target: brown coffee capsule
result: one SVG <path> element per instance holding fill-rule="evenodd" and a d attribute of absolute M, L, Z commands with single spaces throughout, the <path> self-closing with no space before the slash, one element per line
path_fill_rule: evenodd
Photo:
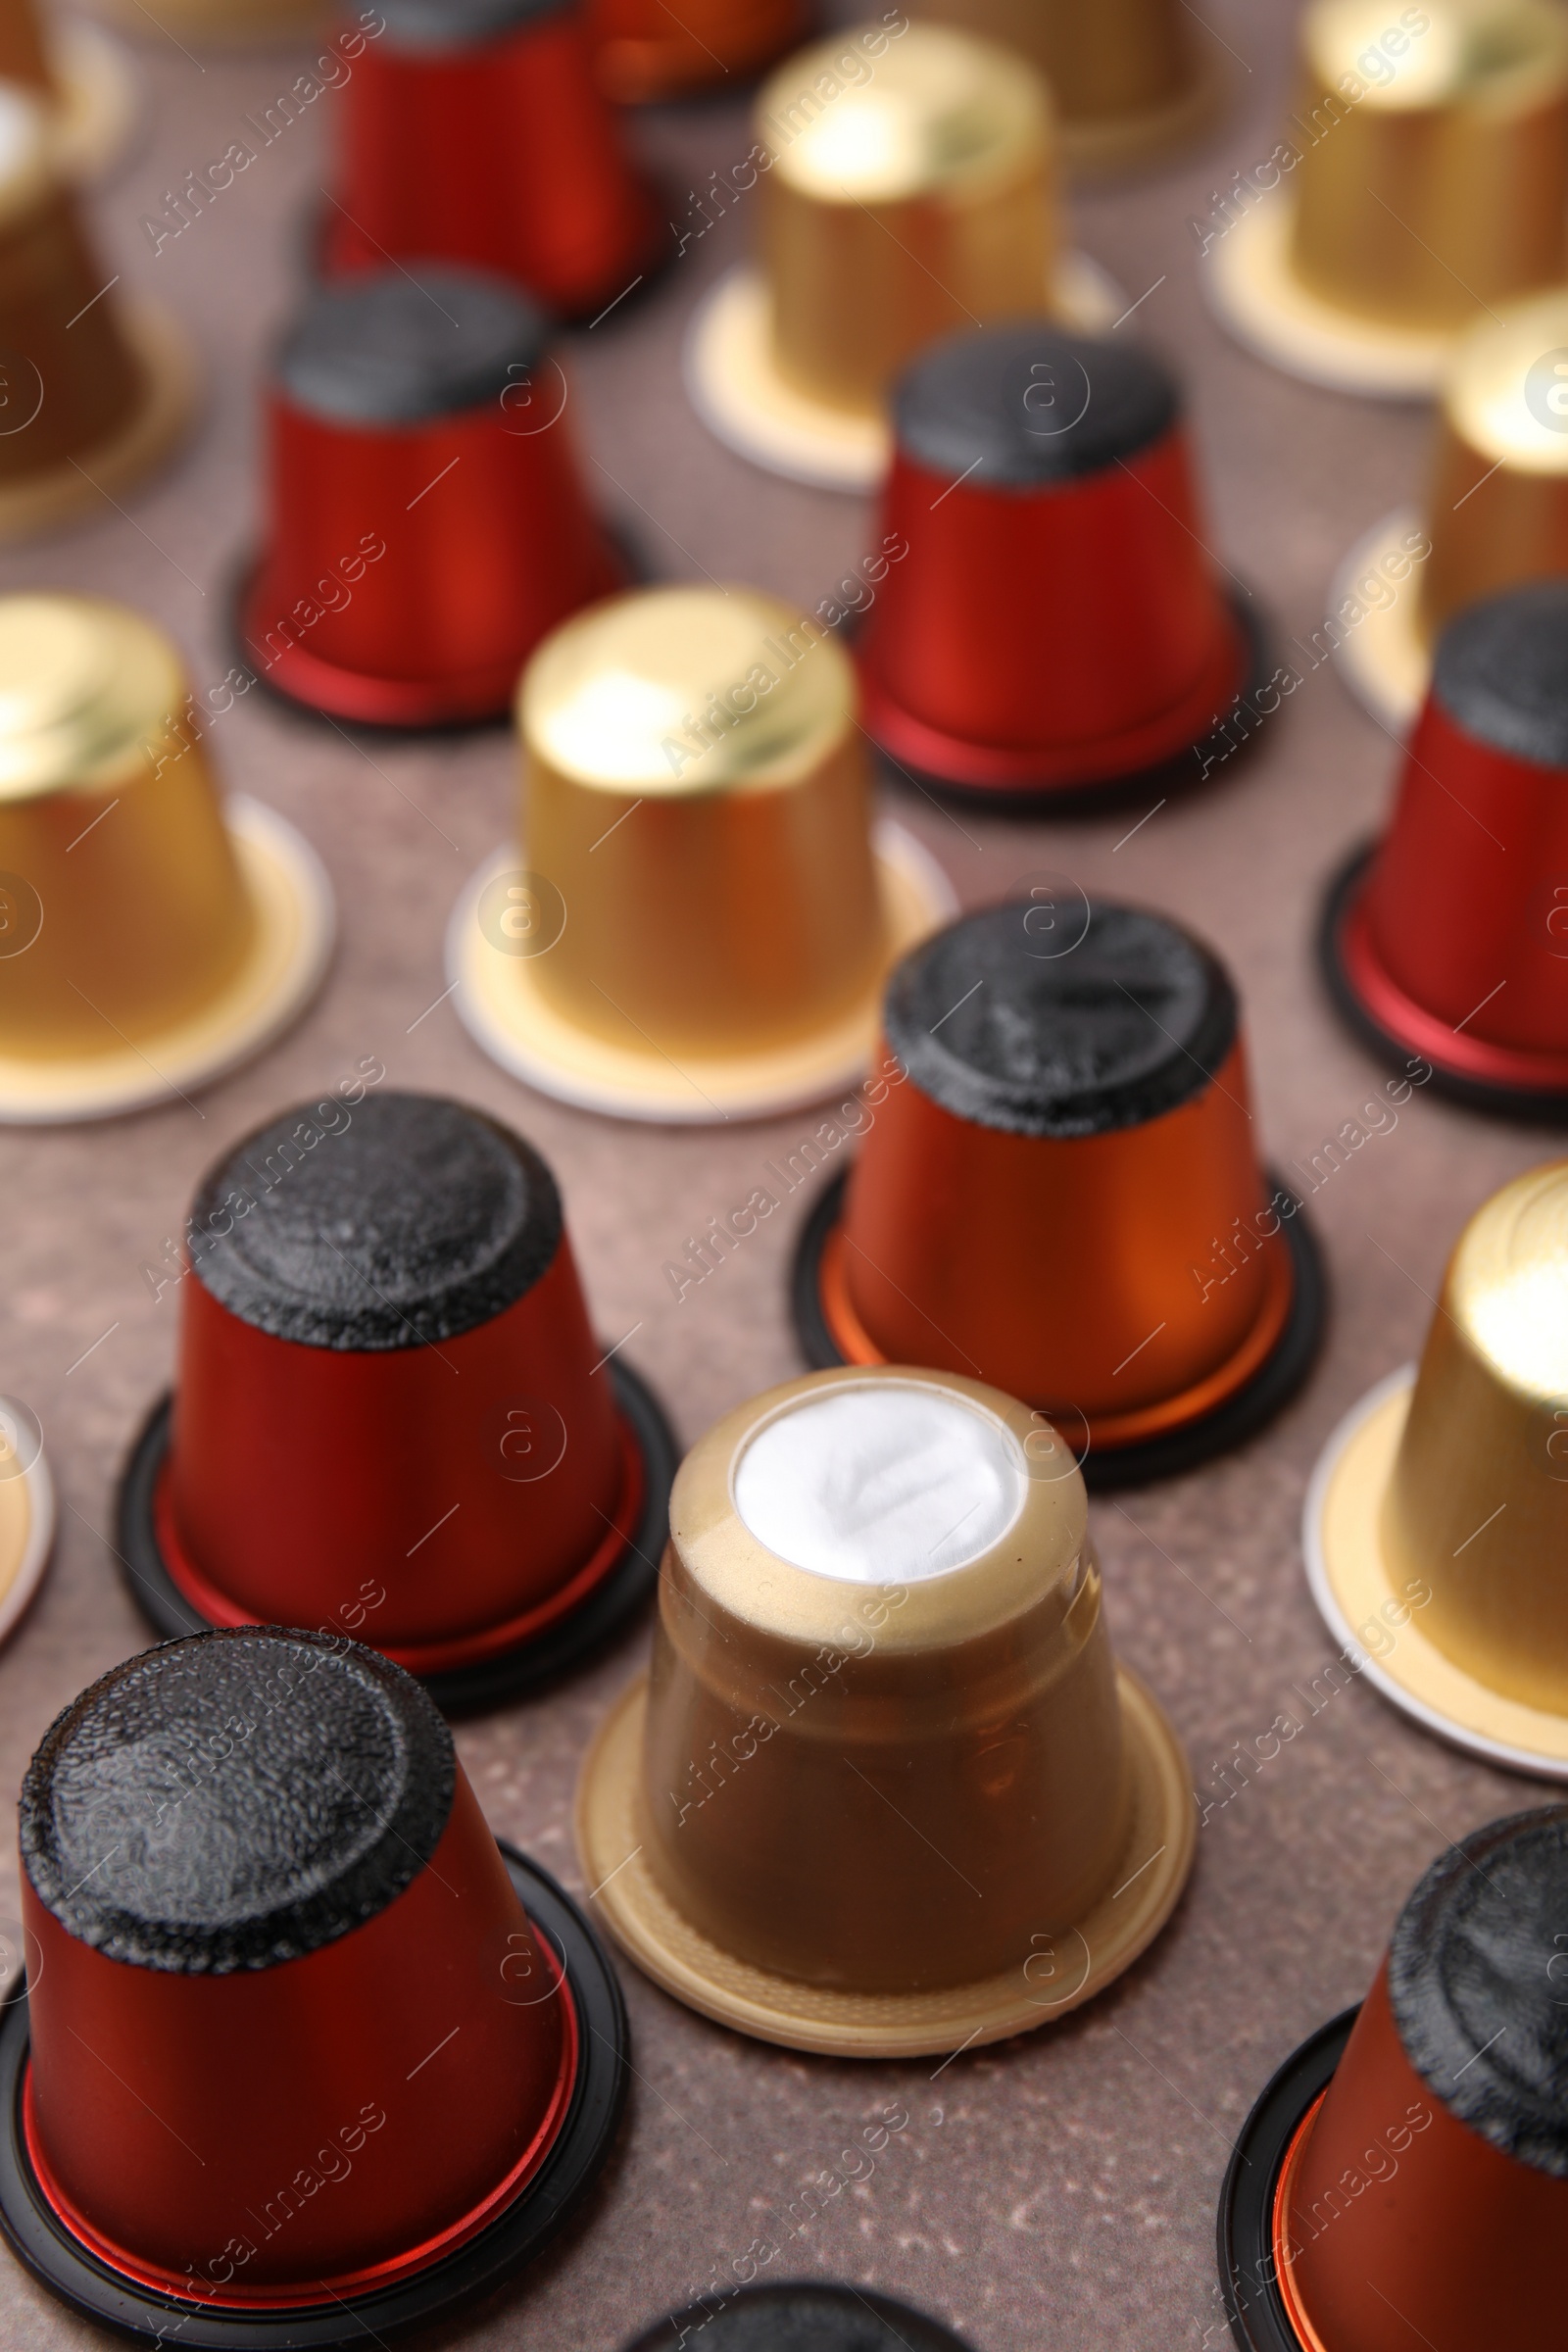
<path fill-rule="evenodd" d="M 1557 1160 L 1513 1179 L 1474 1212 L 1451 1256 L 1419 1367 L 1403 1366 L 1374 1387 L 1341 1423 L 1319 1458 L 1307 1494 L 1302 1537 L 1312 1593 L 1335 1635 L 1362 1654 L 1365 1679 L 1428 1730 L 1507 1768 L 1560 1780 L 1568 1766 L 1568 1595 L 1559 1568 L 1568 1537 L 1568 1161 Z"/>
<path fill-rule="evenodd" d="M 94 1118 L 179 1097 L 260 1051 L 303 1010 L 323 975 L 335 925 L 330 886 L 314 851 L 275 811 L 242 796 L 220 802 L 182 663 L 171 641 L 129 608 L 91 598 L 42 594 L 0 599 L 0 1121 L 41 1122 Z"/>
<path fill-rule="evenodd" d="M 900 826 L 873 822 L 869 767 L 852 662 L 828 629 L 777 600 L 747 589 L 649 588 L 601 602 L 552 632 L 526 665 L 516 698 L 523 756 L 523 836 L 482 866 L 454 911 L 447 951 L 459 1012 L 486 1053 L 544 1093 L 625 1117 L 702 1123 L 813 1102 L 858 1080 L 871 1054 L 881 982 L 891 959 L 952 910 L 950 888 L 932 859 Z"/>
<path fill-rule="evenodd" d="M 38 1422 L 29 1409 L 16 1398 L 0 1396 L 0 1644 L 12 1634 L 32 1600 L 49 1560 L 56 1525 L 55 1496 Z"/>
<path fill-rule="evenodd" d="M 138 90 L 124 54 L 112 38 L 93 24 L 50 11 L 46 19 L 42 0 L 4 0 L 0 7 L 0 82 L 20 84 L 45 106 L 57 167 L 68 179 L 89 179 L 100 175 L 118 159 L 129 135 L 138 108 Z"/>
<path fill-rule="evenodd" d="M 1242 2352 L 1384 2352 L 1406 2335 L 1436 2352 L 1470 2352 L 1481 2342 L 1550 2343 L 1561 2328 L 1560 2249 L 1568 2220 L 1568 2011 L 1557 1971 L 1568 1972 L 1560 1922 L 1568 1913 L 1568 1808 L 1557 1805 L 1493 1822 L 1438 1857 L 1407 1900 L 1367 2001 L 1311 2036 L 1275 2075 L 1243 2128 L 1222 2189 L 1219 2233 L 1221 2290 Z"/>
<path fill-rule="evenodd" d="M 1056 202 L 1056 142 L 1053 105 L 1043 81 L 1015 52 L 942 25 L 870 24 L 798 53 L 770 75 L 758 100 L 753 150 L 732 184 L 758 208 L 758 265 L 729 273 L 696 312 L 687 353 L 687 380 L 698 409 L 717 435 L 760 466 L 835 488 L 871 488 L 892 455 L 884 405 L 896 374 L 919 351 L 957 329 L 1034 315 L 1094 331 L 1126 308 L 1089 265 L 1063 251 Z"/>
<path fill-rule="evenodd" d="M 1061 150 L 1076 178 L 1099 178 L 1160 161 L 1193 143 L 1212 127 L 1225 97 L 1224 52 L 1205 26 L 1177 0 L 1112 0 L 1088 10 L 1077 0 L 919 0 L 911 12 L 918 20 L 939 20 L 1022 52 L 1046 78 L 1058 110 Z"/>
<path fill-rule="evenodd" d="M 652 1672 L 622 1698 L 588 1757 L 578 1793 L 578 1845 L 605 1922 L 639 1965 L 675 1997 L 740 2031 L 791 2046 L 864 2058 L 941 2051 L 1032 2029 L 1094 1996 L 1147 1947 L 1170 1915 L 1192 1860 L 1196 1820 L 1179 1749 L 1157 1703 L 1111 1655 L 1082 1481 L 1067 1446 L 1043 1416 L 980 1382 L 905 1368 L 811 1374 L 730 1412 L 685 1457 L 672 1495 Z"/>
<path fill-rule="evenodd" d="M 1207 213 L 1192 220 L 1214 305 L 1231 331 L 1273 365 L 1313 381 L 1380 397 L 1408 398 L 1436 390 L 1457 338 L 1478 318 L 1568 276 L 1568 19 L 1552 0 L 1428 0 L 1396 10 L 1382 0 L 1313 0 L 1300 21 L 1296 107 L 1268 160 L 1210 195 Z"/>

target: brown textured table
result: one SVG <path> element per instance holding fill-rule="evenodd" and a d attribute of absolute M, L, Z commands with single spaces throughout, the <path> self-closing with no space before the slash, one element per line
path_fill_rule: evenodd
<path fill-rule="evenodd" d="M 1171 1708 L 1202 1801 L 1224 1797 L 1221 1769 L 1286 1711 L 1305 1729 L 1206 1818 L 1191 1891 L 1163 1940 L 1107 1997 L 1034 2036 L 952 2061 L 859 2067 L 788 2055 L 708 2026 L 624 1968 L 637 2070 L 621 2147 L 577 2225 L 510 2296 L 450 2330 L 453 2340 L 613 2350 L 639 2325 L 702 2289 L 760 2240 L 780 2249 L 763 2276 L 832 2274 L 882 2286 L 952 2320 L 982 2352 L 1156 2352 L 1224 2339 L 1212 2256 L 1215 2197 L 1233 2133 L 1268 2072 L 1309 2029 L 1363 1992 L 1395 1913 L 1418 1872 L 1452 1835 L 1546 1793 L 1425 1740 L 1359 1685 L 1312 1697 L 1334 1648 L 1306 1594 L 1297 1534 L 1303 1486 L 1320 1442 L 1367 1384 L 1417 1350 L 1448 1245 L 1473 1205 L 1550 1146 L 1418 1096 L 1313 1197 L 1336 1289 L 1331 1340 L 1307 1393 L 1265 1438 L 1216 1468 L 1093 1508 L 1116 1643 Z M 514 778 L 506 735 L 361 752 L 251 695 L 213 733 L 224 780 L 280 807 L 319 847 L 338 890 L 342 946 L 316 1009 L 256 1066 L 199 1099 L 106 1126 L 0 1136 L 4 1197 L 1 1379 L 41 1416 L 63 1503 L 59 1552 L 38 1603 L 0 1661 L 0 1931 L 18 1908 L 9 1798 L 45 1725 L 93 1676 L 147 1642 L 103 1542 L 119 1459 L 173 1358 L 174 1307 L 144 1282 L 207 1160 L 250 1126 L 375 1054 L 398 1084 L 451 1090 L 522 1126 L 559 1171 L 599 1328 L 657 1381 L 685 1439 L 733 1402 L 799 1370 L 784 1304 L 793 1214 L 781 1213 L 678 1306 L 660 1269 L 810 1122 L 664 1132 L 613 1125 L 528 1095 L 479 1056 L 439 996 L 443 925 L 460 883 L 508 827 Z M 177 311 L 199 340 L 211 382 L 206 421 L 181 465 L 123 516 L 0 561 L 0 586 L 84 588 L 136 602 L 173 630 L 203 686 L 227 668 L 225 590 L 255 523 L 256 369 L 290 306 L 334 100 L 326 95 L 194 224 L 154 256 L 140 218 L 293 79 L 305 52 L 188 56 L 161 39 L 136 51 L 149 101 L 144 143 L 94 209 L 111 265 Z M 1380 1082 L 1326 1013 L 1308 952 L 1320 876 L 1385 805 L 1394 748 L 1322 667 L 1306 677 L 1258 753 L 1149 820 L 1008 824 L 912 800 L 900 808 L 973 904 L 1046 863 L 1091 887 L 1167 906 L 1220 947 L 1244 989 L 1261 1128 L 1278 1160 L 1306 1159 Z M 1284 92 L 1289 11 L 1277 0 L 1234 0 L 1224 20 L 1245 101 L 1207 155 L 1183 170 L 1075 203 L 1078 238 L 1143 305 L 1135 326 L 1184 370 L 1207 478 L 1213 543 L 1266 603 L 1283 636 L 1319 625 L 1332 565 L 1355 533 L 1419 483 L 1426 429 L 1420 411 L 1357 403 L 1279 378 L 1224 341 L 1202 307 L 1190 217 L 1234 169 L 1268 155 Z M 874 542 L 861 505 L 759 474 L 710 440 L 682 397 L 679 345 L 691 304 L 747 234 L 735 214 L 687 251 L 654 294 L 574 342 L 574 414 L 606 503 L 669 578 L 735 577 L 812 603 Z M 459 1745 L 492 1823 L 581 1891 L 568 1816 L 580 1751 L 642 1655 L 642 1634 L 546 1698 L 462 1728 Z M 644 118 L 636 134 L 679 192 L 747 151 L 744 107 L 729 101 Z M 92 2336 L 0 2254 L 0 2348 L 43 2352 Z M 896 2102 L 907 2116 L 865 2180 L 834 2191 L 819 2177 Z M 820 2216 L 798 2229 L 787 2209 L 815 2180 Z"/>

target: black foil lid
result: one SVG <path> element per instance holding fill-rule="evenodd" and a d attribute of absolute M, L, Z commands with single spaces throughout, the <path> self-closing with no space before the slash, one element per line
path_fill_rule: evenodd
<path fill-rule="evenodd" d="M 20 1832 L 23 1862 L 37 1896 L 71 1935 L 121 1962 L 173 1974 L 207 1975 L 267 1968 L 311 1953 L 376 1916 L 418 1876 L 439 1842 L 451 1811 L 457 1767 L 451 1735 L 429 1697 L 404 1670 L 362 1645 L 304 1633 L 249 1628 L 206 1633 L 148 1651 L 110 1670 L 55 1720 L 34 1756 L 21 1790 Z"/>
<path fill-rule="evenodd" d="M 1171 430 L 1181 411 L 1175 380 L 1158 361 L 1133 344 L 1066 335 L 1041 322 L 967 331 L 937 344 L 906 368 L 895 388 L 894 413 L 898 446 L 908 459 L 930 471 L 978 485 L 1019 490 L 1086 476 L 1133 457 Z"/>
<path fill-rule="evenodd" d="M 385 30 L 381 36 L 395 48 L 430 52 L 469 48 L 505 38 L 530 23 L 561 12 L 571 0 L 376 0 L 376 11 L 384 21 Z"/>
<path fill-rule="evenodd" d="M 1388 1965 L 1389 2000 L 1409 2063 L 1447 2111 L 1506 2155 L 1543 2172 L 1568 2180 L 1568 1804 L 1515 1814 L 1476 1831 L 1434 1862 L 1411 1894 L 1395 1929 Z"/>
<path fill-rule="evenodd" d="M 338 1099 L 297 1107 L 245 1139 L 204 1176 L 192 1207 L 190 1247 L 196 1278 L 233 1315 L 279 1340 L 344 1350 L 392 1350 L 447 1341 L 512 1307 L 550 1267 L 564 1226 L 560 1195 L 546 1162 L 514 1133 L 478 1111 L 444 1098 L 395 1092 L 371 1095 L 353 1108 Z"/>
<path fill-rule="evenodd" d="M 415 260 L 403 270 L 376 270 L 317 291 L 307 301 L 280 346 L 275 367 L 276 382 L 293 407 L 328 421 L 376 427 L 417 424 L 502 400 L 514 368 L 526 376 L 544 357 L 549 332 L 544 314 L 523 295 L 499 278 L 435 261 Z"/>
<path fill-rule="evenodd" d="M 1568 578 L 1538 581 L 1464 609 L 1443 631 L 1436 649 L 1432 692 L 1451 719 L 1466 733 L 1496 750 L 1549 767 L 1568 768 Z"/>
<path fill-rule="evenodd" d="M 624 2352 L 672 2352 L 701 2343 L 705 2352 L 966 2352 L 961 2340 L 943 2325 L 898 2301 L 870 2290 L 833 2283 L 800 2281 L 741 2288 L 722 2300 L 718 2293 L 663 2320 L 634 2339 Z"/>
<path fill-rule="evenodd" d="M 955 1116 L 1004 1131 L 1043 1138 L 1075 1139 L 1143 1123 L 1175 1108 L 1206 1088 L 1234 1047 L 1240 1018 L 1235 990 L 1222 965 L 1205 948 L 1168 919 L 1139 907 L 1060 900 L 1045 924 L 1038 901 L 1007 902 L 965 916 L 907 955 L 890 977 L 884 1015 L 888 1043 L 915 1085 Z"/>

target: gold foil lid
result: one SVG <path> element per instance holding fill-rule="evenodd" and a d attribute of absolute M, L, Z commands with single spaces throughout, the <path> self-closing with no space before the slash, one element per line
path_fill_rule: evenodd
<path fill-rule="evenodd" d="M 1326 89 L 1337 89 L 1348 75 L 1364 85 L 1356 105 L 1391 114 L 1456 105 L 1504 114 L 1538 102 L 1568 85 L 1568 18 L 1549 0 L 1426 0 L 1420 9 L 1394 13 L 1387 0 L 1317 0 L 1302 22 L 1301 43 L 1304 62 Z M 1390 48 L 1390 30 L 1401 36 L 1405 46 Z"/>
<path fill-rule="evenodd" d="M 16 802 L 65 788 L 106 784 L 145 762 L 177 726 L 183 695 L 182 665 L 168 639 L 132 612 L 103 600 L 42 593 L 0 598 L 0 802 Z"/>
<path fill-rule="evenodd" d="M 746 590 L 672 588 L 640 592 L 597 606 L 556 631 L 528 665 L 518 692 L 518 720 L 527 751 L 557 774 L 605 791 L 680 799 L 725 787 L 773 787 L 809 775 L 839 747 L 853 719 L 857 697 L 853 668 L 839 645 L 782 602 Z"/>
<path fill-rule="evenodd" d="M 56 183 L 51 158 L 51 137 L 48 115 L 39 100 L 28 90 L 16 83 L 0 82 L 0 233 L 9 228 L 17 219 L 33 210 L 54 191 Z"/>
<path fill-rule="evenodd" d="M 1008 178 L 1048 150 L 1052 116 L 1043 83 L 1016 55 L 998 45 L 935 25 L 918 24 L 899 35 L 874 59 L 862 53 L 854 31 L 799 52 L 765 83 L 759 104 L 759 128 L 774 154 L 773 170 L 786 184 L 817 202 L 849 206 L 904 203 L 940 194 L 957 198 L 991 178 Z M 845 59 L 854 59 L 857 79 L 846 72 Z"/>
<path fill-rule="evenodd" d="M 1536 474 L 1568 474 L 1568 288 L 1511 305 L 1502 316 L 1483 318 L 1468 331 L 1457 348 L 1444 397 L 1444 415 L 1452 431 L 1491 464 Z"/>

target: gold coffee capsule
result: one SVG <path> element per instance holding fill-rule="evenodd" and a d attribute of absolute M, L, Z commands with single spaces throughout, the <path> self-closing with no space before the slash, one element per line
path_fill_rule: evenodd
<path fill-rule="evenodd" d="M 0 1643 L 4 1642 L 22 1619 L 38 1587 L 50 1555 L 56 1525 L 55 1498 L 39 1425 L 27 1407 L 12 1397 L 0 1396 Z"/>
<path fill-rule="evenodd" d="M 1319 1461 L 1308 1492 L 1303 1538 L 1313 1594 L 1337 1638 L 1365 1653 L 1364 1673 L 1396 1706 L 1458 1745 L 1509 1768 L 1561 1780 L 1568 1765 L 1568 1587 L 1561 1572 L 1568 1541 L 1568 1159 L 1518 1176 L 1485 1202 L 1464 1229 L 1450 1260 L 1419 1368 L 1405 1367 L 1376 1386 L 1339 1426 Z"/>
<path fill-rule="evenodd" d="M 1326 624 L 1345 681 L 1375 716 L 1401 732 L 1418 712 L 1428 687 L 1436 639 L 1459 611 L 1505 589 L 1568 570 L 1568 292 L 1567 288 L 1508 305 L 1473 325 L 1458 342 L 1446 370 L 1424 512 L 1402 507 L 1382 519 L 1352 550 L 1336 581 Z"/>
<path fill-rule="evenodd" d="M 1456 336 L 1489 310 L 1568 277 L 1568 14 L 1553 0 L 1427 0 L 1399 9 L 1383 0 L 1314 0 L 1301 20 L 1297 105 L 1270 159 L 1210 197 L 1207 215 L 1193 220 L 1220 317 L 1245 343 L 1287 371 L 1344 389 L 1397 399 L 1435 389 Z"/>
<path fill-rule="evenodd" d="M 1183 147 L 1209 127 L 1223 99 L 1222 51 L 1181 0 L 1108 0 L 1087 9 L 1080 0 L 920 0 L 911 12 L 920 21 L 940 21 L 1021 51 L 1046 78 L 1058 113 L 1060 147 L 1076 177 L 1098 176 L 1156 160 Z"/>
<path fill-rule="evenodd" d="M 280 816 L 246 798 L 219 803 L 179 659 L 167 638 L 133 612 L 103 600 L 45 594 L 0 598 L 0 1120 L 79 1120 L 172 1099 L 256 1053 L 303 1008 L 323 972 L 334 923 L 329 886 L 313 851 Z"/>
<path fill-rule="evenodd" d="M 853 667 L 835 637 L 780 601 L 745 589 L 661 588 L 607 599 L 556 629 L 525 666 L 516 704 L 523 758 L 522 840 L 488 860 L 458 905 L 449 936 L 449 972 L 462 1017 L 488 1054 L 544 1093 L 628 1117 L 704 1122 L 811 1102 L 858 1078 L 872 1053 L 883 975 L 905 948 L 941 921 L 953 896 L 938 867 L 901 827 L 872 823 L 870 775 Z"/>
<path fill-rule="evenodd" d="M 160 313 L 119 298 L 114 274 L 92 254 L 55 162 L 43 105 L 16 84 L 0 84 L 0 540 L 23 537 L 109 508 L 167 456 L 189 419 L 195 375 L 183 339 Z"/>
<path fill-rule="evenodd" d="M 136 90 L 127 63 L 118 45 L 98 28 L 75 19 L 56 16 L 51 23 L 40 14 L 45 0 L 0 0 L 0 81 L 20 84 L 46 108 L 56 164 L 68 178 L 91 178 L 107 169 L 124 147 L 136 111 Z"/>
<path fill-rule="evenodd" d="M 1080 1474 L 1045 1418 L 982 1383 L 925 1371 L 821 1372 L 775 1389 L 725 1416 L 685 1457 L 672 1493 L 652 1666 L 608 1720 L 585 1765 L 576 1808 L 579 1852 L 608 1926 L 638 1965 L 687 2005 L 760 2038 L 841 2055 L 890 2058 L 1026 2032 L 1094 1996 L 1145 1948 L 1170 1916 L 1192 1859 L 1196 1821 L 1181 1751 L 1155 1700 L 1112 1656 Z"/>
<path fill-rule="evenodd" d="M 1045 84 L 1020 56 L 934 24 L 890 30 L 884 21 L 802 50 L 773 73 L 757 102 L 756 140 L 736 186 L 757 188 L 759 263 L 725 277 L 696 314 L 686 359 L 690 391 L 710 428 L 744 456 L 771 469 L 831 487 L 865 488 L 881 477 L 891 455 L 883 405 L 894 376 L 916 352 L 960 327 L 1048 313 L 1093 331 L 1122 308 L 1089 265 L 1060 253 L 1054 119 Z"/>

